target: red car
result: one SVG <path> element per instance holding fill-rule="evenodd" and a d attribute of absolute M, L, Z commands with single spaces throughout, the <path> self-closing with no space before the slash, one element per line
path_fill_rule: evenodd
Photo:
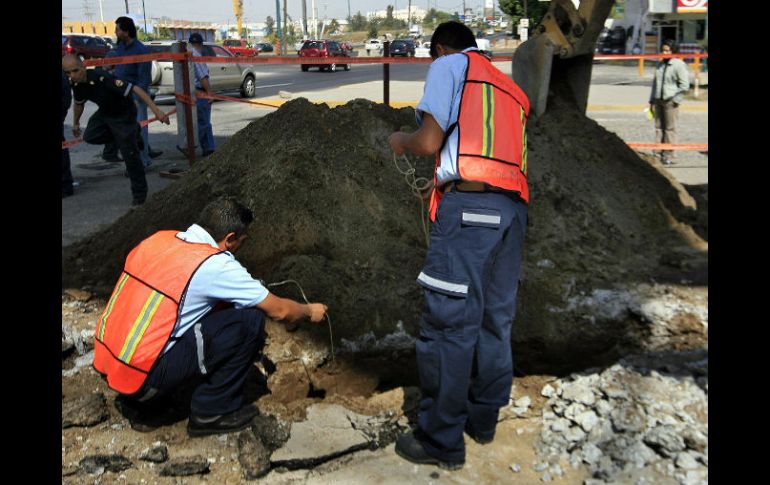
<path fill-rule="evenodd" d="M 347 50 L 343 49 L 338 42 L 329 40 L 306 40 L 301 48 L 299 52 L 299 57 L 303 59 L 301 66 L 301 70 L 305 72 L 311 67 L 318 67 L 320 71 L 327 70 L 334 73 L 340 65 L 347 71 L 350 70 L 350 64 L 344 63 L 345 59 L 350 57 Z M 313 60 L 321 58 L 334 58 L 339 57 L 340 63 L 322 64 L 312 63 Z"/>
<path fill-rule="evenodd" d="M 258 56 L 258 50 L 248 44 L 245 40 L 235 39 L 225 39 L 222 45 L 236 56 Z"/>
<path fill-rule="evenodd" d="M 104 58 L 111 48 L 104 39 L 98 36 L 93 36 L 81 34 L 62 34 L 62 56 L 69 54 L 76 54 L 81 60 L 95 58 Z"/>

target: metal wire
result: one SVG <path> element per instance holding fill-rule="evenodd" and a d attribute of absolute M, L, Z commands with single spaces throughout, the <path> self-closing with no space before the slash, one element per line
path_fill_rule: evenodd
<path fill-rule="evenodd" d="M 267 284 L 268 289 L 275 286 L 281 286 L 288 283 L 294 283 L 299 289 L 304 300 L 308 304 L 310 304 L 301 286 L 294 280 L 290 279 L 279 282 Z M 332 330 L 331 322 L 328 313 L 326 313 L 325 317 L 328 323 L 330 338 L 331 355 L 331 359 L 334 360 L 335 356 L 334 350 Z"/>

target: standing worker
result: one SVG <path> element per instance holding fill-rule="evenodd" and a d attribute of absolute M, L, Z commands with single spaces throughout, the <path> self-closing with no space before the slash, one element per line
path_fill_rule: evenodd
<path fill-rule="evenodd" d="M 203 158 L 214 152 L 215 146 L 211 121 L 211 105 L 214 99 L 196 97 L 196 104 L 198 127 L 198 136 Z M 203 92 L 208 95 L 214 94 L 211 89 L 209 71 L 207 64 L 203 62 L 194 62 L 195 88 L 198 93 Z M 192 33 L 189 38 L 189 42 L 192 48 L 192 57 L 202 57 L 203 39 L 200 33 Z"/>
<path fill-rule="evenodd" d="M 115 32 L 118 42 L 115 52 L 117 56 L 133 56 L 151 54 L 150 49 L 137 39 L 137 30 L 133 20 L 129 17 L 122 16 L 115 20 Z M 151 61 L 115 65 L 114 72 L 115 77 L 138 86 L 148 94 L 151 81 Z M 141 152 L 141 157 L 144 167 L 150 166 L 151 158 L 159 156 L 163 152 L 151 152 L 148 137 L 148 125 L 140 128 L 144 146 Z M 139 122 L 147 120 L 147 104 L 134 95 L 134 100 L 137 106 L 137 121 Z"/>
<path fill-rule="evenodd" d="M 73 183 L 73 178 L 71 172 L 71 166 L 69 148 L 62 149 L 61 176 L 61 184 L 62 198 L 70 196 L 74 194 Z M 64 121 L 72 101 L 72 96 L 70 84 L 67 76 L 62 70 L 62 113 L 61 117 L 62 121 L 62 142 L 65 142 L 64 129 Z"/>
<path fill-rule="evenodd" d="M 415 133 L 395 132 L 387 139 L 397 156 L 407 152 L 417 155 L 436 154 L 436 166 L 430 196 L 431 238 L 424 265 L 416 281 L 424 288 L 425 305 L 416 352 L 422 394 L 416 430 L 398 437 L 395 449 L 400 456 L 414 463 L 435 464 L 446 469 L 460 469 L 465 461 L 464 431 L 481 445 L 493 441 L 500 407 L 508 405 L 513 376 L 510 340 L 515 310 L 528 203 L 526 125 L 530 102 L 522 90 L 479 52 L 472 31 L 462 23 L 451 21 L 440 24 L 431 38 L 430 54 L 433 60 L 426 78 L 424 94 L 416 108 L 418 129 Z"/>
<path fill-rule="evenodd" d="M 293 325 L 305 319 L 318 324 L 324 317 L 327 307 L 320 303 L 303 304 L 273 295 L 232 256 L 246 238 L 246 231 L 254 216 L 250 210 L 232 198 L 219 198 L 206 205 L 193 225 L 185 231 L 159 231 L 137 245 L 128 255 L 123 272 L 97 324 L 95 339 L 94 368 L 105 376 L 109 386 L 120 393 L 115 403 L 137 431 L 148 431 L 158 425 L 171 393 L 191 381 L 194 385 L 187 428 L 189 436 L 202 436 L 236 431 L 248 427 L 258 409 L 244 401 L 243 389 L 248 374 L 265 343 L 264 316 Z"/>
<path fill-rule="evenodd" d="M 138 206 L 145 202 L 148 190 L 143 166 L 139 154 L 141 139 L 136 118 L 136 106 L 130 95 L 135 95 L 150 107 L 160 121 L 166 124 L 170 123 L 167 115 L 157 107 L 144 90 L 128 82 L 123 81 L 100 69 L 87 70 L 81 60 L 76 56 L 69 54 L 62 57 L 62 69 L 68 76 L 73 89 L 74 104 L 73 135 L 78 138 L 81 133 L 79 122 L 83 112 L 85 102 L 91 100 L 100 107 L 89 119 L 83 138 L 86 143 L 93 144 L 117 143 L 124 160 L 131 183 L 131 189 L 133 197 L 132 206 Z"/>
<path fill-rule="evenodd" d="M 668 58 L 660 60 L 656 66 L 649 103 L 655 117 L 656 139 L 659 143 L 670 144 L 677 143 L 678 108 L 682 101 L 684 94 L 689 90 L 689 73 L 686 65 L 681 58 Z M 667 39 L 662 42 L 660 50 L 661 54 L 673 54 L 677 43 L 672 39 Z M 670 150 L 660 150 L 660 157 L 662 165 L 673 165 L 674 151 Z"/>

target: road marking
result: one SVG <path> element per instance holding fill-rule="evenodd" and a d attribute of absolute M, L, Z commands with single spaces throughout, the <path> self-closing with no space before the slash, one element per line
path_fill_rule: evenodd
<path fill-rule="evenodd" d="M 256 86 L 256 89 L 265 88 L 276 87 L 292 85 L 295 83 L 283 83 L 281 84 L 266 85 L 260 86 Z"/>

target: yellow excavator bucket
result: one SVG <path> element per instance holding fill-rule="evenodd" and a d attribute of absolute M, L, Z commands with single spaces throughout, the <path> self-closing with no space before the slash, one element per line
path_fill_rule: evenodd
<path fill-rule="evenodd" d="M 530 112 L 535 118 L 546 111 L 549 92 L 558 92 L 572 98 L 579 109 L 585 111 L 587 105 L 594 51 L 598 38 L 615 0 L 581 0 L 577 9 L 571 0 L 551 0 L 548 11 L 530 39 L 519 46 L 514 53 L 512 63 L 512 77 L 528 96 L 530 101 Z"/>

